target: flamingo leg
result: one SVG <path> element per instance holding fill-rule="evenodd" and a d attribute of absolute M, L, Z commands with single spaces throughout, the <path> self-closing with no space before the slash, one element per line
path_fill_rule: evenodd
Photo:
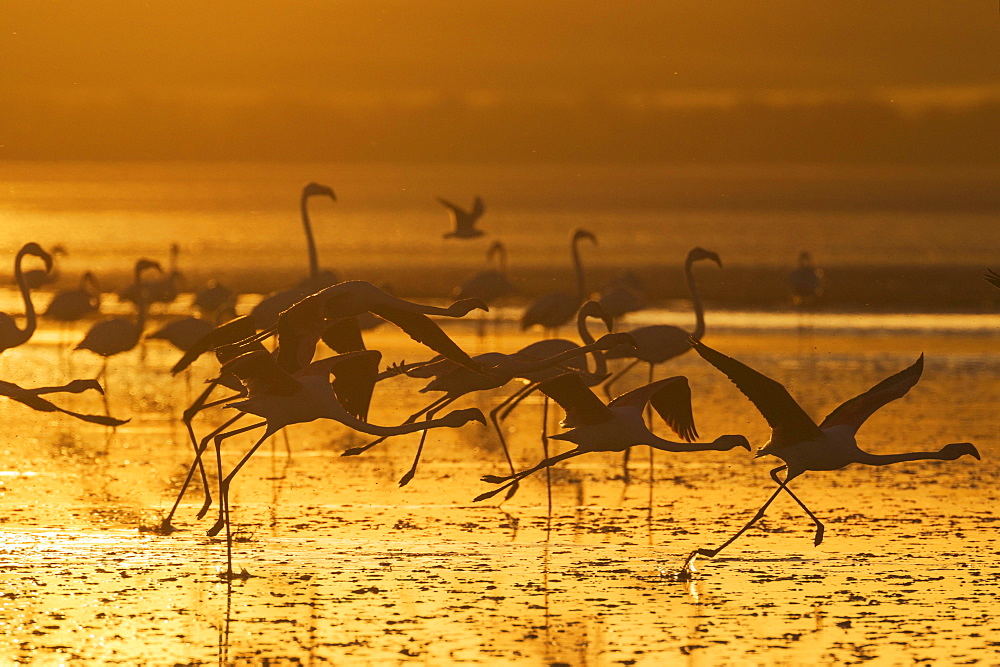
<path fill-rule="evenodd" d="M 787 479 L 784 481 L 780 480 L 776 474 L 787 467 L 783 466 L 771 471 L 770 475 L 775 482 L 778 483 L 780 488 L 785 490 L 790 497 L 803 509 L 816 526 L 816 532 L 814 538 L 814 546 L 818 546 L 822 542 L 824 534 L 825 528 L 823 524 L 809 509 L 787 486 Z"/>
<path fill-rule="evenodd" d="M 421 434 L 420 440 L 411 467 L 403 476 L 398 483 L 400 487 L 404 486 L 410 482 L 415 474 L 426 438 L 428 432 L 425 428 Z M 458 398 L 457 396 L 450 398 L 446 397 L 447 400 L 437 401 L 441 404 L 431 410 L 427 410 L 425 414 L 428 421 L 434 419 L 438 410 L 442 409 Z"/>
<path fill-rule="evenodd" d="M 543 404 L 543 413 L 541 437 L 544 459 L 550 458 L 549 448 L 548 427 L 549 399 L 548 395 L 544 395 Z M 553 509 L 552 494 L 551 467 L 546 465 L 545 469 L 546 479 L 547 503 L 547 531 L 551 529 L 552 507 Z"/>
<path fill-rule="evenodd" d="M 552 456 L 544 460 L 532 467 L 519 472 L 513 475 L 502 476 L 484 475 L 481 480 L 491 483 L 506 483 L 499 487 L 488 492 L 481 494 L 474 499 L 476 502 L 490 498 L 503 491 L 528 476 L 541 469 L 546 468 L 562 461 L 588 452 L 590 450 L 584 450 L 578 447 L 563 453 Z"/>
<path fill-rule="evenodd" d="M 720 546 L 715 549 L 707 549 L 703 548 L 697 549 L 695 553 L 699 555 L 710 557 L 714 557 L 726 547 L 738 538 L 764 516 L 765 511 L 768 507 L 781 492 L 783 487 L 779 486 L 746 525 L 745 525 L 735 534 Z"/>
<path fill-rule="evenodd" d="M 421 416 L 429 413 L 439 408 L 451 400 L 446 394 L 419 411 L 413 414 L 404 421 L 403 424 L 408 424 L 412 423 Z M 391 437 L 391 435 L 385 435 L 365 445 L 358 447 L 350 448 L 342 452 L 341 456 L 353 456 L 361 454 Z"/>
<path fill-rule="evenodd" d="M 512 475 L 516 472 L 500 423 L 510 412 L 515 407 L 532 391 L 537 387 L 537 383 L 532 383 L 522 387 L 516 391 L 497 406 L 490 411 L 490 417 L 502 447 L 504 455 L 509 465 Z M 510 499 L 517 491 L 517 483 L 510 488 L 504 500 Z"/>
<path fill-rule="evenodd" d="M 225 524 L 228 532 L 228 489 L 233 477 L 252 455 L 270 433 L 266 432 L 255 444 L 227 476 L 223 477 L 222 470 L 221 445 L 222 441 L 229 438 L 267 425 L 266 420 L 248 426 L 242 427 L 216 435 L 214 439 L 217 457 L 217 466 L 219 481 L 219 493 L 220 515 L 218 521 L 207 532 L 208 536 L 215 536 Z"/>

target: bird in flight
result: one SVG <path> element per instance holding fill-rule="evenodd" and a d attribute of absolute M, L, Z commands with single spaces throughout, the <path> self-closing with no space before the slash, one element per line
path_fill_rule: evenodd
<path fill-rule="evenodd" d="M 443 238 L 475 238 L 484 235 L 485 231 L 478 229 L 475 225 L 486 209 L 484 203 L 480 196 L 475 197 L 471 210 L 466 210 L 449 201 L 439 197 L 436 199 L 444 206 L 449 209 L 454 227 L 454 229 L 445 233 Z"/>

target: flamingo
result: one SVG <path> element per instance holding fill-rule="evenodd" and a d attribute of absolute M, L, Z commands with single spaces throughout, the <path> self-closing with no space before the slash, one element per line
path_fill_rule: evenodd
<path fill-rule="evenodd" d="M 654 449 L 679 453 L 699 451 L 727 451 L 739 447 L 750 449 L 747 439 L 740 435 L 724 435 L 709 443 L 692 443 L 697 436 L 691 406 L 691 394 L 687 379 L 679 376 L 659 380 L 621 395 L 606 405 L 590 390 L 577 374 L 568 373 L 540 382 L 539 389 L 562 406 L 567 414 L 562 424 L 570 430 L 549 437 L 574 443 L 576 447 L 568 451 L 545 459 L 531 468 L 508 476 L 485 475 L 483 481 L 503 485 L 476 497 L 475 501 L 485 500 L 518 483 L 521 479 L 564 460 L 592 452 L 605 451 L 620 452 L 637 445 L 646 445 Z M 648 404 L 652 405 L 668 426 L 685 442 L 674 442 L 656 436 L 645 424 L 642 413 Z"/>
<path fill-rule="evenodd" d="M 265 329 L 273 326 L 278 314 L 303 298 L 314 292 L 337 282 L 337 278 L 331 271 L 320 271 L 317 251 L 308 210 L 309 198 L 317 196 L 328 197 L 336 203 L 336 195 L 331 187 L 313 182 L 304 184 L 300 198 L 300 213 L 307 245 L 309 265 L 309 277 L 297 286 L 290 289 L 275 292 L 265 297 L 252 309 L 251 314 L 256 322 L 258 329 Z"/>
<path fill-rule="evenodd" d="M 246 388 L 247 397 L 226 406 L 261 417 L 264 421 L 222 433 L 214 437 L 218 460 L 220 517 L 207 534 L 214 536 L 225 526 L 227 535 L 227 578 L 239 578 L 232 570 L 232 542 L 229 518 L 228 491 L 234 477 L 266 439 L 288 425 L 326 419 L 337 421 L 363 433 L 382 436 L 396 435 L 440 427 L 456 428 L 473 421 L 485 424 L 483 413 L 475 408 L 454 411 L 438 419 L 392 426 L 378 426 L 365 421 L 381 357 L 379 351 L 361 351 L 315 361 L 293 374 L 284 371 L 271 354 L 263 350 L 256 350 L 239 356 L 223 365 L 222 371 L 236 376 Z M 264 433 L 224 478 L 221 463 L 221 444 L 225 439 L 263 426 Z M 331 374 L 335 377 L 332 384 L 329 379 Z"/>
<path fill-rule="evenodd" d="M 579 229 L 573 233 L 570 245 L 573 263 L 576 276 L 576 294 L 563 291 L 545 294 L 532 303 L 522 316 L 520 324 L 522 330 L 526 329 L 533 325 L 539 324 L 547 329 L 553 330 L 570 321 L 586 298 L 585 276 L 579 253 L 579 242 L 585 239 L 597 245 L 597 239 L 590 231 Z"/>
<path fill-rule="evenodd" d="M 788 274 L 788 283 L 793 303 L 797 308 L 804 308 L 814 304 L 822 297 L 824 290 L 824 271 L 815 265 L 809 252 L 801 251 L 799 257 L 799 266 Z"/>
<path fill-rule="evenodd" d="M 119 293 L 119 300 L 131 302 L 137 304 L 141 288 L 142 296 L 145 300 L 147 307 L 153 303 L 159 303 L 168 304 L 173 302 L 179 294 L 179 286 L 183 279 L 183 275 L 178 268 L 178 257 L 181 249 L 177 243 L 172 243 L 170 247 L 170 256 L 169 270 L 166 275 L 154 280 L 149 280 L 140 287 L 139 282 L 134 282 Z"/>
<path fill-rule="evenodd" d="M 29 288 L 22 267 L 23 258 L 28 255 L 36 256 L 42 259 L 47 269 L 51 269 L 53 260 L 51 255 L 45 251 L 36 243 L 32 242 L 26 244 L 20 249 L 15 257 L 14 266 L 15 282 L 18 284 L 25 308 L 25 329 L 19 329 L 13 317 L 6 313 L 0 312 L 0 353 L 8 349 L 19 346 L 29 341 L 36 329 L 37 325 L 36 313 L 32 302 Z"/>
<path fill-rule="evenodd" d="M 104 363 L 100 375 L 104 375 L 109 357 L 131 350 L 138 345 L 145 327 L 147 312 L 147 306 L 141 274 L 148 269 L 162 270 L 157 262 L 146 259 L 140 259 L 135 264 L 133 274 L 134 282 L 139 288 L 137 295 L 136 308 L 137 312 L 135 320 L 127 318 L 111 318 L 99 321 L 90 328 L 83 339 L 74 349 L 88 350 L 102 357 Z"/>
<path fill-rule="evenodd" d="M 516 289 L 509 279 L 507 273 L 507 254 L 505 245 L 500 241 L 496 241 L 490 245 L 487 254 L 487 262 L 496 261 L 495 267 L 478 273 L 453 290 L 453 294 L 456 299 L 477 298 L 488 304 L 492 302 L 514 293 Z"/>
<path fill-rule="evenodd" d="M 43 317 L 61 322 L 75 322 L 90 314 L 99 312 L 101 301 L 101 291 L 95 275 L 88 270 L 81 277 L 79 285 L 76 289 L 63 290 L 55 294 L 43 313 Z"/>
<path fill-rule="evenodd" d="M 10 382 L 0 381 L 0 395 L 11 399 L 39 412 L 58 412 L 86 422 L 107 426 L 116 427 L 128 422 L 129 420 L 123 420 L 101 415 L 84 414 L 62 408 L 41 397 L 42 394 L 61 393 L 81 393 L 88 390 L 95 390 L 102 394 L 104 393 L 100 384 L 95 380 L 74 380 L 64 385 L 35 388 L 24 388 Z"/>
<path fill-rule="evenodd" d="M 222 311 L 231 310 L 235 311 L 237 293 L 213 279 L 203 288 L 196 293 L 192 305 L 204 316 L 213 316 Z"/>
<path fill-rule="evenodd" d="M 448 358 L 477 372 L 482 372 L 481 368 L 427 316 L 462 317 L 474 309 L 489 310 L 480 299 L 468 299 L 457 301 L 445 308 L 414 303 L 391 295 L 367 281 L 345 281 L 321 290 L 301 300 L 281 313 L 273 327 L 255 336 L 259 340 L 277 333 L 279 362 L 285 369 L 301 367 L 312 359 L 316 344 L 330 324 L 337 320 L 356 317 L 369 312 L 397 326 L 415 340 Z"/>
<path fill-rule="evenodd" d="M 41 269 L 32 269 L 24 272 L 24 276 L 28 286 L 32 289 L 37 289 L 46 285 L 55 283 L 59 278 L 59 271 L 57 258 L 68 254 L 64 246 L 60 244 L 52 246 L 51 254 L 52 258 L 52 264 L 51 268 Z"/>
<path fill-rule="evenodd" d="M 449 201 L 439 197 L 436 199 L 449 210 L 454 227 L 452 231 L 447 232 L 442 236 L 446 238 L 475 238 L 482 236 L 485 232 L 475 227 L 476 223 L 483 214 L 485 210 L 484 202 L 480 196 L 476 196 L 471 210 L 467 211 Z"/>
<path fill-rule="evenodd" d="M 913 452 L 894 454 L 871 454 L 858 448 L 855 435 L 867 419 L 886 404 L 904 396 L 919 380 L 923 367 L 923 354 L 911 366 L 885 379 L 864 393 L 841 404 L 818 425 L 805 412 L 782 385 L 740 362 L 696 341 L 692 341 L 693 347 L 703 358 L 725 374 L 762 414 L 771 428 L 771 439 L 757 451 L 756 457 L 773 454 L 785 463 L 769 472 L 778 487 L 746 525 L 716 549 L 698 549 L 690 555 L 684 569 L 689 570 L 690 563 L 698 555 L 713 557 L 734 541 L 760 519 L 771 502 L 784 490 L 806 513 L 816 526 L 814 544 L 818 546 L 823 541 L 824 525 L 786 485 L 806 471 L 829 471 L 841 469 L 852 463 L 877 466 L 920 460 L 954 460 L 966 454 L 980 460 L 980 454 L 972 443 L 951 443 L 936 452 Z M 780 471 L 787 471 L 783 481 L 777 476 Z"/>
<path fill-rule="evenodd" d="M 633 273 L 628 271 L 610 280 L 601 288 L 598 300 L 613 319 L 617 319 L 630 312 L 634 312 L 646 308 L 649 302 L 639 278 Z"/>
<path fill-rule="evenodd" d="M 409 370 L 407 374 L 416 377 L 434 377 L 423 389 L 419 393 L 444 392 L 442 396 L 407 418 L 404 423 L 411 423 L 425 414 L 428 419 L 459 398 L 473 392 L 499 388 L 516 378 L 556 366 L 566 361 L 598 349 L 605 350 L 617 345 L 628 344 L 630 338 L 629 334 L 608 334 L 595 342 L 568 350 L 545 359 L 532 358 L 518 353 L 506 354 L 492 352 L 478 355 L 473 359 L 479 366 L 487 369 L 486 373 L 475 372 L 464 366 L 459 366 L 447 359 L 432 362 L 424 366 Z M 412 466 L 399 481 L 400 487 L 408 484 L 415 474 L 425 440 L 425 430 L 418 445 Z M 385 436 L 366 445 L 346 450 L 343 455 L 357 455 L 382 442 Z M 506 459 L 513 473 L 513 463 L 505 444 L 501 441 Z"/>
<path fill-rule="evenodd" d="M 722 263 L 717 253 L 696 246 L 688 252 L 684 266 L 686 281 L 693 304 L 696 320 L 695 330 L 689 333 L 682 328 L 670 325 L 653 325 L 636 328 L 630 332 L 636 340 L 636 347 L 609 351 L 606 355 L 608 359 L 629 358 L 633 360 L 609 379 L 604 386 L 605 394 L 610 399 L 612 385 L 628 371 L 641 361 L 646 362 L 649 366 L 648 382 L 653 382 L 654 366 L 681 355 L 690 350 L 689 338 L 700 340 L 705 332 L 704 312 L 700 294 L 693 273 L 693 266 L 696 261 L 709 260 L 721 267 Z"/>

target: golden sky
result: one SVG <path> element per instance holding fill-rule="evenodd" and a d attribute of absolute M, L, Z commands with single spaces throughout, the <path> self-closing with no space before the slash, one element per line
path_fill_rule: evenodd
<path fill-rule="evenodd" d="M 726 106 L 734 95 L 755 95 L 768 104 L 824 102 L 851 95 L 918 104 L 971 104 L 1000 100 L 1000 18 L 994 1 L 942 2 L 938 0 L 787 0 L 745 1 L 668 0 L 636 2 L 429 0 L 251 0 L 246 2 L 17 0 L 5 3 L 0 40 L 0 95 L 29 105 L 11 110 L 13 128 L 22 130 L 52 109 L 89 109 L 102 104 L 133 105 L 139 115 L 153 113 L 131 98 L 138 96 L 146 106 L 181 102 L 187 115 L 224 113 L 245 104 L 321 103 L 341 109 L 421 107 L 451 95 L 474 107 L 524 99 L 574 105 L 598 95 L 617 104 Z"/>

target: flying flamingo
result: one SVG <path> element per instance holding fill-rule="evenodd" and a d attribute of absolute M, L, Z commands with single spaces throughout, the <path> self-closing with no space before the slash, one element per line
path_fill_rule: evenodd
<path fill-rule="evenodd" d="M 722 264 L 717 253 L 695 246 L 687 255 L 684 266 L 686 281 L 693 304 L 696 320 L 695 330 L 691 333 L 673 325 L 653 325 L 636 328 L 630 332 L 636 340 L 636 347 L 631 349 L 611 350 L 606 355 L 608 359 L 625 358 L 633 360 L 621 370 L 612 376 L 604 385 L 605 396 L 611 398 L 611 386 L 628 371 L 640 362 L 646 362 L 649 366 L 649 382 L 653 381 L 654 367 L 687 352 L 691 349 L 689 339 L 701 340 L 705 332 L 704 312 L 700 294 L 693 273 L 693 263 L 703 260 L 711 260 L 721 268 Z"/>
<path fill-rule="evenodd" d="M 590 231 L 579 229 L 573 233 L 570 246 L 576 278 L 576 294 L 562 291 L 545 294 L 532 303 L 522 316 L 520 323 L 522 331 L 533 325 L 538 324 L 549 330 L 554 330 L 570 321 L 586 298 L 585 275 L 579 252 L 579 242 L 585 239 L 597 245 L 597 239 Z"/>
<path fill-rule="evenodd" d="M 0 312 L 0 352 L 26 343 L 34 334 L 37 324 L 36 313 L 32 302 L 29 288 L 22 269 L 23 258 L 28 255 L 36 256 L 42 259 L 47 269 L 51 269 L 53 260 L 51 255 L 45 251 L 36 243 L 31 242 L 24 245 L 17 253 L 14 263 L 15 282 L 18 284 L 25 308 L 25 329 L 19 329 L 13 317 L 6 313 Z"/>
<path fill-rule="evenodd" d="M 420 417 L 431 418 L 440 410 L 469 393 L 499 388 L 516 378 L 556 366 L 568 360 L 582 356 L 594 350 L 606 350 L 616 345 L 629 344 L 630 334 L 609 334 L 590 344 L 574 348 L 544 359 L 538 359 L 517 353 L 507 354 L 492 352 L 478 355 L 473 359 L 479 366 L 486 369 L 486 373 L 475 372 L 466 367 L 458 366 L 446 359 L 432 362 L 424 366 L 409 370 L 407 374 L 416 377 L 434 377 L 423 389 L 419 393 L 444 392 L 442 396 L 407 418 L 404 423 L 411 423 Z M 415 474 L 425 441 L 426 430 L 421 436 L 412 466 L 399 481 L 400 487 L 408 484 Z M 387 439 L 382 437 L 366 445 L 346 450 L 343 455 L 357 455 Z M 513 463 L 505 444 L 501 441 L 506 459 L 513 473 Z"/>
<path fill-rule="evenodd" d="M 38 388 L 24 388 L 10 382 L 0 381 L 0 395 L 11 399 L 39 412 L 57 412 L 68 415 L 86 422 L 107 426 L 115 427 L 128 422 L 130 420 L 122 420 L 106 416 L 79 413 L 62 408 L 41 397 L 42 394 L 61 393 L 81 393 L 88 390 L 95 390 L 103 394 L 103 390 L 100 384 L 95 380 L 74 380 L 64 385 Z"/>
<path fill-rule="evenodd" d="M 226 406 L 261 417 L 264 421 L 222 433 L 214 437 L 218 464 L 220 517 L 207 534 L 216 535 L 225 526 L 227 535 L 227 578 L 240 578 L 232 569 L 232 541 L 230 528 L 228 493 L 233 478 L 268 437 L 291 424 L 310 422 L 319 419 L 332 419 L 364 433 L 381 436 L 395 435 L 440 427 L 456 428 L 473 421 L 485 424 L 485 417 L 476 407 L 454 411 L 438 419 L 393 426 L 379 426 L 366 422 L 368 407 L 378 371 L 381 354 L 376 351 L 361 351 L 315 361 L 293 374 L 285 372 L 268 351 L 259 350 L 238 356 L 224 365 L 221 370 L 237 376 L 247 389 L 247 397 Z M 225 439 L 263 426 L 264 432 L 243 458 L 223 478 L 221 459 L 221 444 Z"/>
<path fill-rule="evenodd" d="M 444 206 L 449 209 L 454 229 L 444 234 L 443 238 L 475 238 L 482 236 L 485 232 L 475 227 L 476 223 L 483 214 L 485 210 L 484 202 L 480 196 L 476 196 L 471 210 L 467 211 L 451 202 L 439 197 L 436 199 Z"/>
<path fill-rule="evenodd" d="M 88 271 L 81 276 L 79 286 L 75 289 L 63 290 L 55 294 L 43 313 L 43 317 L 61 322 L 76 322 L 89 314 L 99 312 L 101 301 L 101 291 L 96 278 L 92 272 Z"/>
<path fill-rule="evenodd" d="M 725 374 L 762 414 L 771 428 L 771 439 L 757 451 L 756 456 L 773 455 L 783 460 L 784 464 L 772 470 L 769 475 L 779 486 L 746 525 L 716 549 L 698 549 L 690 555 L 684 569 L 688 572 L 691 561 L 698 555 L 713 557 L 734 541 L 760 519 L 771 502 L 784 490 L 806 513 L 817 527 L 813 543 L 818 546 L 823 539 L 824 525 L 786 485 L 806 471 L 826 471 L 839 470 L 852 463 L 877 466 L 920 460 L 954 460 L 966 454 L 980 459 L 979 453 L 972 443 L 951 443 L 936 452 L 914 452 L 895 454 L 871 454 L 860 449 L 854 436 L 867 419 L 886 404 L 905 395 L 919 380 L 923 367 L 923 354 L 911 366 L 885 379 L 864 393 L 840 405 L 818 425 L 805 412 L 782 385 L 734 359 L 724 355 L 698 341 L 692 341 L 695 350 L 706 360 Z M 777 476 L 780 471 L 787 471 L 783 481 Z"/>
<path fill-rule="evenodd" d="M 687 379 L 682 376 L 668 378 L 640 387 L 618 397 L 606 405 L 590 390 L 577 374 L 568 373 L 540 382 L 539 389 L 562 406 L 567 414 L 562 424 L 570 430 L 549 437 L 572 442 L 576 448 L 545 459 L 536 465 L 513 475 L 504 476 L 486 475 L 482 481 L 503 485 L 476 497 L 475 501 L 485 500 L 516 484 L 525 477 L 564 460 L 592 452 L 605 451 L 620 452 L 637 445 L 646 445 L 654 449 L 678 453 L 701 451 L 728 451 L 737 447 L 750 448 L 746 438 L 740 435 L 724 435 L 709 443 L 692 443 L 697 436 L 691 406 L 691 394 Z M 651 405 L 667 424 L 684 442 L 669 441 L 653 434 L 644 422 L 643 413 L 647 404 Z"/>
<path fill-rule="evenodd" d="M 252 309 L 251 314 L 256 322 L 258 329 L 264 329 L 272 326 L 280 313 L 301 299 L 318 290 L 338 282 L 333 272 L 320 270 L 317 251 L 308 210 L 309 198 L 319 196 L 328 197 L 336 203 L 336 195 L 331 187 L 313 182 L 309 182 L 304 185 L 300 198 L 300 213 L 307 245 L 309 265 L 309 277 L 299 285 L 293 288 L 273 293 L 267 296 Z"/>
<path fill-rule="evenodd" d="M 105 374 L 109 357 L 131 350 L 138 345 L 145 327 L 147 312 L 147 306 L 141 274 L 148 269 L 162 270 L 157 262 L 146 259 L 140 259 L 135 263 L 133 275 L 135 285 L 139 286 L 136 305 L 137 314 L 135 320 L 127 318 L 110 318 L 96 322 L 88 331 L 83 340 L 74 348 L 92 351 L 103 358 L 103 365 L 99 377 Z"/>

